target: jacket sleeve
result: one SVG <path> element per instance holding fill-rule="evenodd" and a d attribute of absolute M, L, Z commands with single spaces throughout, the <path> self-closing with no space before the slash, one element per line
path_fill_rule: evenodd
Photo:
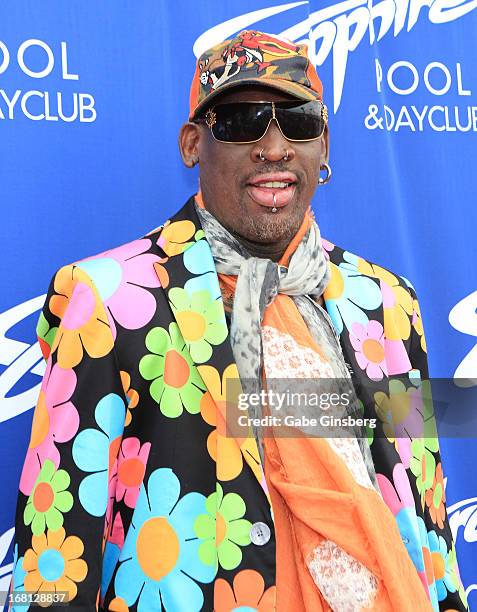
<path fill-rule="evenodd" d="M 428 540 L 427 558 L 430 563 L 425 565 L 428 576 L 434 574 L 430 589 L 434 591 L 434 604 L 438 605 L 440 610 L 468 610 L 465 591 L 460 579 L 455 546 L 449 524 L 445 500 L 444 475 L 440 453 L 436 425 L 431 401 L 430 406 L 431 413 L 426 415 L 424 434 L 424 441 L 414 439 L 412 444 L 421 444 L 427 460 L 426 467 L 434 472 L 425 478 L 421 477 L 422 501 L 424 512 L 425 533 L 421 534 Z M 412 286 L 408 286 L 413 303 L 413 311 L 411 317 L 410 361 L 413 368 L 420 371 L 421 385 L 429 384 L 429 374 L 426 343 L 420 308 L 416 293 Z"/>
<path fill-rule="evenodd" d="M 115 351 L 113 334 L 104 305 L 92 281 L 80 266 L 70 265 L 60 269 L 52 279 L 37 329 L 38 337 L 46 362 L 46 369 L 33 418 L 31 436 L 21 476 L 17 506 L 13 582 L 14 596 L 20 599 L 23 592 L 36 593 L 30 610 L 39 610 L 51 603 L 51 608 L 56 609 L 54 597 L 67 597 L 74 609 L 97 610 L 101 580 L 101 570 L 105 536 L 109 526 L 113 494 L 107 490 L 123 431 L 126 407 Z M 26 611 L 25 605 L 12 609 Z"/>

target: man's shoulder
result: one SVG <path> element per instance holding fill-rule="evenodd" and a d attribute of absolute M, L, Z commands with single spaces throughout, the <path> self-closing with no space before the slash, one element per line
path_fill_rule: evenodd
<path fill-rule="evenodd" d="M 150 250 L 155 243 L 161 231 L 162 225 L 151 232 L 107 249 L 74 261 L 71 265 L 82 267 L 86 269 L 88 262 L 92 262 L 100 260 L 114 260 L 118 262 L 126 262 L 132 257 L 138 256 Z"/>
<path fill-rule="evenodd" d="M 333 243 L 323 238 L 323 247 L 332 265 L 337 267 L 340 273 L 349 276 L 355 277 L 358 275 L 365 277 L 372 278 L 383 283 L 389 287 L 394 288 L 401 287 L 409 291 L 414 292 L 414 286 L 407 277 L 399 273 L 395 270 L 374 261 L 360 254 L 357 254 Z"/>
<path fill-rule="evenodd" d="M 200 229 L 198 221 L 191 212 L 192 197 L 183 206 L 165 218 L 161 224 L 148 231 L 139 237 L 95 254 L 84 257 L 74 262 L 69 266 L 80 266 L 85 269 L 88 263 L 97 260 L 113 259 L 119 261 L 143 254 L 147 251 L 152 254 L 167 256 L 174 254 L 177 250 L 181 252 L 190 242 L 199 239 L 197 233 Z"/>

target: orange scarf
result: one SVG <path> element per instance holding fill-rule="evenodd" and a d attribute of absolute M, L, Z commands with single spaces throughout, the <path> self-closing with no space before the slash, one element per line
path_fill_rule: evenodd
<path fill-rule="evenodd" d="M 349 466 L 356 462 L 344 460 L 328 440 L 307 437 L 294 428 L 292 437 L 284 437 L 282 425 L 280 435 L 264 438 L 265 464 L 264 469 L 272 504 L 276 537 L 276 572 L 277 588 L 276 611 L 281 612 L 318 612 L 322 610 L 352 611 L 365 610 L 411 612 L 433 610 L 415 568 L 403 543 L 394 517 L 372 485 L 363 484 L 367 474 L 360 480 Z M 279 293 L 265 311 L 262 327 L 275 330 L 279 337 L 291 337 L 298 346 L 317 355 L 317 360 L 327 360 L 311 335 L 294 302 L 289 296 Z M 309 209 L 300 227 L 278 263 L 285 266 L 308 229 L 313 217 Z M 233 299 L 237 277 L 219 274 L 219 281 L 223 295 Z M 205 208 L 200 193 L 195 197 L 199 206 Z"/>

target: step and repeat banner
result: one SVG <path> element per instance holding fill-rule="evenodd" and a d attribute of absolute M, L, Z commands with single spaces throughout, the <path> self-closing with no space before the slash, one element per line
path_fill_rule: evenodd
<path fill-rule="evenodd" d="M 311 57 L 321 77 L 330 114 L 332 181 L 315 193 L 314 210 L 323 235 L 332 242 L 407 277 L 415 287 L 420 300 L 432 376 L 461 379 L 477 386 L 477 212 L 476 199 L 477 121 L 477 0 L 319 0 L 284 2 L 277 0 L 128 1 L 3 0 L 0 6 L 0 444 L 0 590 L 7 590 L 13 561 L 12 541 L 16 492 L 44 367 L 34 330 L 50 279 L 58 267 L 136 238 L 162 223 L 197 189 L 197 171 L 182 167 L 177 144 L 178 130 L 187 117 L 189 87 L 197 54 L 246 27 L 283 35 L 296 42 L 309 41 Z M 446 498 L 462 576 L 471 607 L 477 607 L 477 446 L 473 437 L 440 440 L 447 480 Z"/>

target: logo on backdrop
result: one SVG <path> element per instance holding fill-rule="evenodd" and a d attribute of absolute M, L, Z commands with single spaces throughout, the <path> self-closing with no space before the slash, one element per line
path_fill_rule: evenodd
<path fill-rule="evenodd" d="M 449 322 L 453 328 L 462 333 L 476 338 L 476 343 L 466 356 L 462 360 L 458 366 L 454 374 L 454 379 L 466 379 L 468 386 L 477 385 L 477 380 L 476 376 L 477 370 L 477 291 L 474 291 L 456 304 L 449 313 Z"/>
<path fill-rule="evenodd" d="M 4 593 L 8 591 L 10 584 L 13 567 L 13 563 L 5 563 L 5 559 L 13 541 L 14 533 L 14 528 L 12 527 L 0 535 L 0 593 Z"/>
<path fill-rule="evenodd" d="M 25 91 L 20 89 L 10 90 L 0 89 L 0 119 L 13 120 L 19 116 L 23 116 L 32 121 L 73 122 L 88 123 L 95 122 L 97 115 L 94 96 L 89 93 L 83 93 L 60 91 L 53 92 L 36 89 Z M 18 47 L 10 48 L 0 39 L 0 77 L 17 66 L 28 78 L 39 80 L 38 85 L 55 72 L 60 73 L 62 81 L 79 81 L 80 77 L 78 73 L 72 72 L 69 60 L 69 49 L 66 42 L 61 42 L 53 47 L 40 39 L 29 39 L 22 42 Z M 41 67 L 31 61 L 33 54 L 41 57 Z"/>
<path fill-rule="evenodd" d="M 460 501 L 447 508 L 449 518 L 449 522 L 453 537 L 455 543 L 459 530 L 461 527 L 463 530 L 462 534 L 465 541 L 469 543 L 473 543 L 477 542 L 477 497 L 465 499 Z M 471 584 L 466 589 L 466 595 L 469 597 L 470 593 L 477 590 L 477 584 Z"/>
<path fill-rule="evenodd" d="M 419 20 L 427 18 L 431 23 L 440 24 L 457 20 L 477 8 L 477 0 L 427 0 L 428 7 L 424 7 L 422 0 L 381 0 L 377 3 L 370 0 L 345 0 L 310 13 L 307 18 L 287 28 L 279 34 L 297 43 L 308 42 L 310 56 L 315 65 L 321 66 L 331 53 L 333 61 L 333 93 L 335 114 L 340 105 L 346 74 L 348 57 L 368 35 L 370 45 L 387 35 L 398 36 L 405 28 L 408 33 Z M 235 17 L 213 27 L 201 34 L 194 43 L 193 50 L 196 57 L 212 46 L 228 38 L 242 29 L 259 26 L 260 21 L 308 4 L 308 1 L 298 1 L 257 10 Z M 457 111 L 433 110 L 429 119 L 430 107 L 419 110 L 420 118 L 414 116 L 412 111 L 399 111 L 397 115 L 391 108 L 387 111 L 389 116 L 384 123 L 377 122 L 374 128 L 396 130 L 406 125 L 407 114 L 416 121 L 417 129 L 422 130 L 425 125 L 437 131 L 454 131 L 458 129 L 455 118 Z M 471 91 L 464 89 L 461 65 L 450 68 L 438 62 L 431 62 L 422 78 L 429 82 L 430 92 L 434 95 L 443 95 L 457 86 L 458 95 L 471 96 Z M 419 84 L 420 78 L 414 66 L 409 62 L 398 62 L 384 69 L 388 86 L 398 88 L 393 79 L 399 71 L 409 70 L 413 79 L 407 89 L 397 93 L 409 96 Z M 477 130 L 477 107 L 470 107 L 467 111 L 468 122 L 461 131 Z M 377 61 L 376 68 L 377 88 L 383 87 L 383 67 Z M 445 79 L 444 85 L 436 85 L 433 80 L 438 70 L 444 73 Z M 368 114 L 373 115 L 372 107 L 378 105 L 370 105 Z M 463 113 L 459 115 L 459 121 L 465 121 Z M 375 115 L 382 111 L 376 107 Z"/>
<path fill-rule="evenodd" d="M 0 422 L 8 420 L 34 407 L 37 401 L 41 384 L 41 380 L 35 385 L 17 394 L 10 394 L 12 390 L 25 374 L 30 373 L 42 377 L 45 370 L 45 365 L 38 342 L 25 342 L 7 337 L 8 332 L 16 325 L 40 309 L 43 305 L 46 296 L 42 295 L 20 304 L 0 314 L 0 365 L 7 366 L 0 375 Z"/>
<path fill-rule="evenodd" d="M 364 124 L 370 130 L 376 129 L 397 132 L 405 127 L 414 132 L 430 129 L 436 132 L 477 132 L 477 106 L 468 105 L 457 105 L 427 104 L 422 106 L 406 105 L 395 108 L 385 104 L 369 104 Z M 394 62 L 388 68 L 384 67 L 379 60 L 375 59 L 376 88 L 378 93 L 392 93 L 402 96 L 411 96 L 422 83 L 432 100 L 449 93 L 466 98 L 472 95 L 472 91 L 464 86 L 463 69 L 460 61 L 451 66 L 438 61 L 430 62 L 421 73 L 412 62 L 403 60 Z"/>

